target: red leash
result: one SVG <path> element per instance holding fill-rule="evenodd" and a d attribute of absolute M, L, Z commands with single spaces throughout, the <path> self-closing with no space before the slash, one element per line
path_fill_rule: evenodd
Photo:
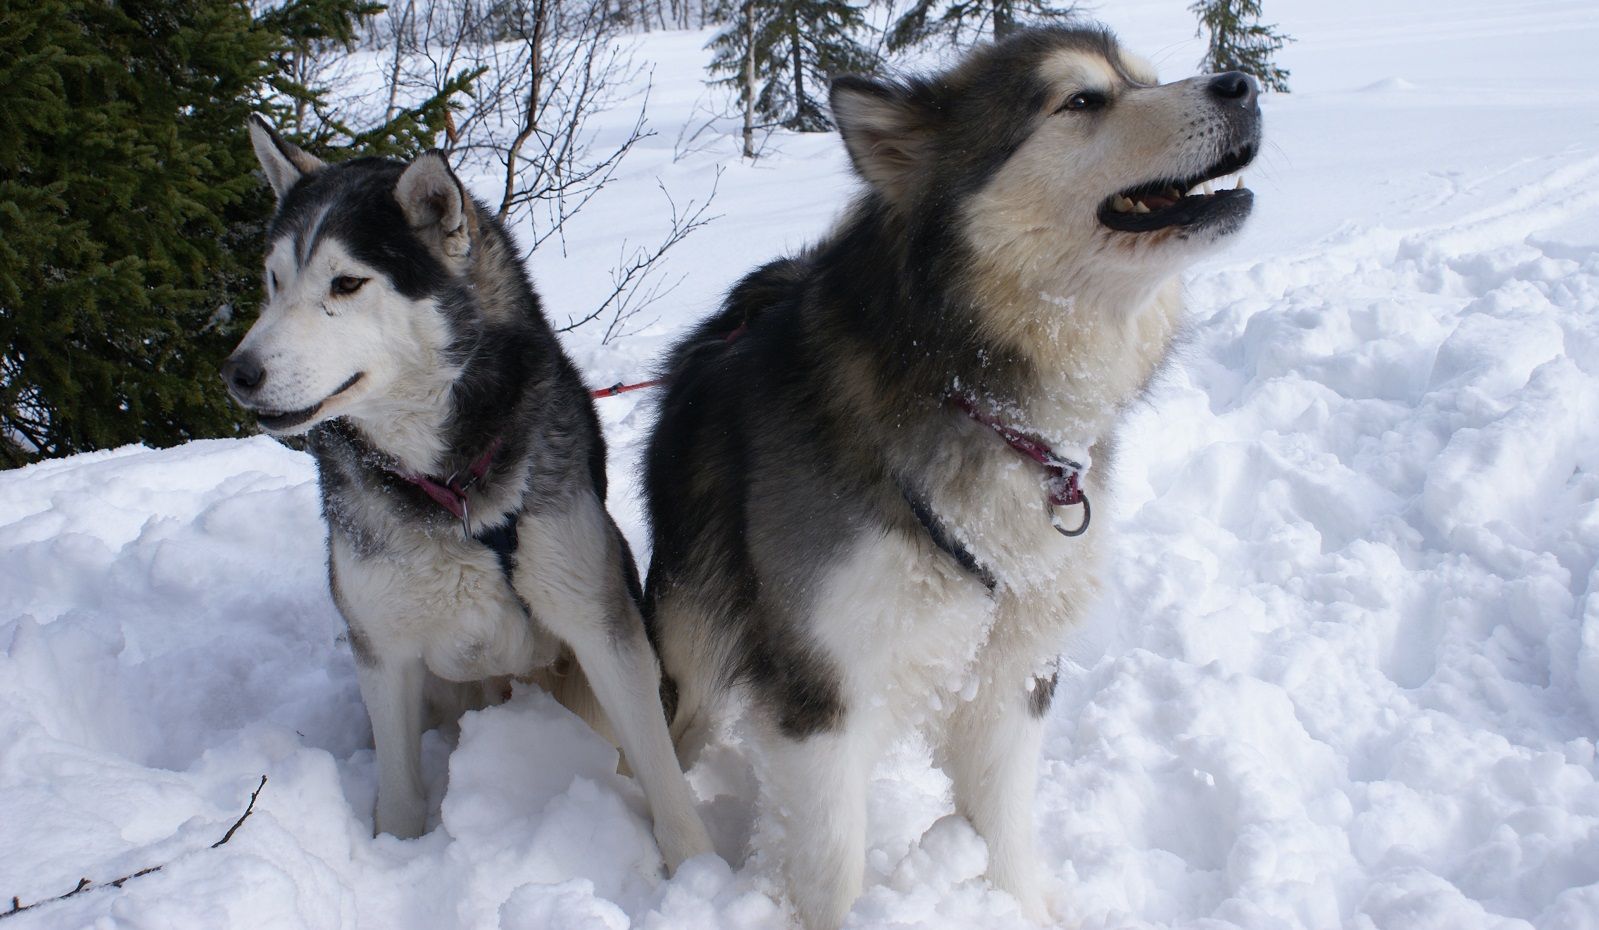
<path fill-rule="evenodd" d="M 637 390 L 657 386 L 664 383 L 664 379 L 658 379 L 630 384 L 619 382 L 611 386 L 590 391 L 591 397 L 595 399 L 610 397 Z"/>
<path fill-rule="evenodd" d="M 590 391 L 592 399 L 602 399 L 641 389 L 658 386 L 665 383 L 665 379 L 658 379 L 629 384 L 620 382 L 611 386 Z M 724 343 L 731 344 L 739 339 L 748 332 L 748 325 L 746 321 L 728 333 L 724 338 Z"/>

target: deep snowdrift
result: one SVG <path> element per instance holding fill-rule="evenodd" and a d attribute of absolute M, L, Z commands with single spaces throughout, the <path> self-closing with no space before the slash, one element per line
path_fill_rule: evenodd
<path fill-rule="evenodd" d="M 1301 41 L 1284 53 L 1297 93 L 1267 100 L 1268 154 L 1250 179 L 1260 210 L 1240 242 L 1191 276 L 1194 340 L 1127 434 L 1115 561 L 1098 621 L 1075 641 L 1046 739 L 1036 826 L 1067 927 L 1599 928 L 1599 227 L 1599 21 L 1588 2 L 1324 5 L 1278 0 L 1268 12 Z M 766 860 L 743 852 L 759 822 L 739 745 L 711 751 L 691 775 L 722 852 L 663 881 L 637 786 L 615 773 L 615 752 L 535 691 L 464 720 L 458 747 L 431 733 L 424 749 L 439 829 L 412 843 L 369 836 L 375 771 L 348 650 L 326 591 L 313 471 L 307 459 L 266 439 L 79 456 L 0 475 L 0 896 L 28 903 L 166 861 L 163 871 L 15 916 L 8 927 L 763 928 L 783 925 Z M 569 345 L 596 385 L 635 375 L 744 268 L 821 231 L 850 189 L 835 137 L 782 138 L 766 161 L 729 166 L 715 210 L 725 216 L 674 256 L 685 281 L 650 331 L 612 347 L 579 333 Z M 858 928 L 1018 926 L 1012 902 L 983 884 L 984 845 L 949 809 L 947 783 L 915 744 L 893 750 L 873 786 L 868 890 L 850 919 Z M 733 143 L 674 162 L 671 141 L 701 93 L 702 34 L 648 36 L 641 54 L 658 61 L 654 119 L 664 131 L 569 236 L 567 255 L 540 253 L 538 279 L 551 309 L 586 306 L 623 236 L 649 237 L 656 175 L 687 197 L 702 192 Z M 1099 12 L 1173 77 L 1199 56 L 1182 2 L 1150 0 Z M 619 520 L 641 544 L 634 471 L 648 406 L 631 395 L 604 401 Z M 251 818 L 228 845 L 212 850 L 264 773 L 270 778 Z"/>

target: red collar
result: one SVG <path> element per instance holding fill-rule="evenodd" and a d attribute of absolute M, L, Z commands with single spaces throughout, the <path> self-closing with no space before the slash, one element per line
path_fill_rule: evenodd
<path fill-rule="evenodd" d="M 969 394 L 951 394 L 949 400 L 975 421 L 994 431 L 1014 450 L 1040 465 L 1047 474 L 1047 499 L 1051 507 L 1082 504 L 1084 508 L 1082 523 L 1074 530 L 1067 530 L 1058 523 L 1054 523 L 1056 529 L 1066 536 L 1077 536 L 1086 531 L 1091 515 L 1088 498 L 1079 483 L 1080 477 L 1087 469 L 1082 464 L 1060 456 L 1041 438 L 1022 432 L 980 409 Z"/>
<path fill-rule="evenodd" d="M 503 443 L 501 437 L 495 437 L 480 457 L 463 472 L 458 471 L 441 481 L 431 476 L 415 474 L 399 470 L 390 470 L 399 478 L 418 487 L 434 501 L 462 522 L 464 528 L 470 535 L 469 510 L 467 494 L 485 475 Z"/>

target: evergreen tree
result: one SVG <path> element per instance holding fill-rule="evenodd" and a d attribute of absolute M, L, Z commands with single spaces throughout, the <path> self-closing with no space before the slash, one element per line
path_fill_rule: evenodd
<path fill-rule="evenodd" d="M 717 17 L 728 24 L 710 42 L 716 53 L 710 66 L 712 74 L 724 75 L 716 82 L 738 88 L 745 111 L 745 155 L 754 156 L 750 139 L 758 116 L 763 125 L 777 125 L 800 132 L 826 131 L 832 128 L 826 105 L 829 82 L 838 73 L 875 73 L 880 63 L 874 51 L 856 38 L 865 31 L 864 5 L 856 6 L 849 0 L 729 0 Z"/>
<path fill-rule="evenodd" d="M 940 38 L 955 46 L 962 46 L 965 40 L 974 40 L 987 30 L 995 40 L 1003 39 L 1018 27 L 1030 24 L 1041 24 L 1070 17 L 1075 10 L 1075 4 L 1058 5 L 1045 0 L 920 0 L 916 0 L 889 30 L 887 39 L 888 49 L 896 51 L 920 45 Z"/>
<path fill-rule="evenodd" d="M 1259 21 L 1262 14 L 1261 0 L 1197 0 L 1189 9 L 1199 17 L 1199 27 L 1195 34 L 1209 34 L 1207 55 L 1200 64 L 1201 70 L 1212 73 L 1242 71 L 1256 77 L 1266 89 L 1288 92 L 1289 71 L 1273 64 L 1272 55 L 1293 39 L 1278 32 L 1276 25 L 1264 25 Z"/>
<path fill-rule="evenodd" d="M 257 19 L 243 0 L 0 0 L 0 202 L 0 465 L 140 441 L 159 446 L 246 429 L 215 374 L 259 301 L 260 242 L 272 199 L 258 177 L 244 122 L 274 88 L 292 99 L 316 96 L 313 89 L 289 86 L 279 66 L 296 41 L 349 36 L 358 16 L 374 7 L 358 0 L 292 0 Z M 430 109 L 410 111 L 376 131 L 377 148 L 411 148 L 443 114 L 442 102 Z"/>

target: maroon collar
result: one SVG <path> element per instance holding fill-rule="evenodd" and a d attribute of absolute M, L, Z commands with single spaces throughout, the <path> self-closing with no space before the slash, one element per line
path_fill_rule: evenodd
<path fill-rule="evenodd" d="M 1046 488 L 1050 507 L 1083 505 L 1083 522 L 1074 530 L 1067 530 L 1057 522 L 1052 523 L 1058 531 L 1067 536 L 1079 536 L 1088 528 L 1091 512 L 1087 495 L 1080 485 L 1080 476 L 1088 469 L 1080 463 L 1060 456 L 1041 438 L 1023 432 L 980 409 L 969 394 L 951 394 L 949 400 L 975 421 L 987 427 L 1004 439 L 1011 448 L 1041 466 L 1048 477 Z"/>
<path fill-rule="evenodd" d="M 470 516 L 467 494 L 486 474 L 503 443 L 501 437 L 495 437 L 484 451 L 464 472 L 458 470 L 442 481 L 431 476 L 420 475 L 397 469 L 390 469 L 397 477 L 419 488 L 431 499 L 461 521 L 464 528 L 470 536 Z"/>

